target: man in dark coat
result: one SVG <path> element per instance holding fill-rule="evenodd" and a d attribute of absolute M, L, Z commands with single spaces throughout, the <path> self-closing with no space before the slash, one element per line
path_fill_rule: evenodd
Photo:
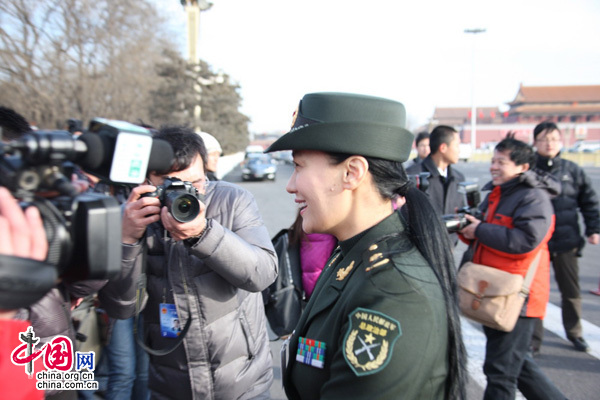
<path fill-rule="evenodd" d="M 600 242 L 600 222 L 598 197 L 592 187 L 590 179 L 578 165 L 560 157 L 562 142 L 561 132 L 555 123 L 547 121 L 539 124 L 534 128 L 534 138 L 537 151 L 537 168 L 549 172 L 561 181 L 562 193 L 552 200 L 556 218 L 556 227 L 549 244 L 552 263 L 562 299 L 561 303 L 563 324 L 567 338 L 572 342 L 576 350 L 588 352 L 590 348 L 582 336 L 581 316 L 582 312 L 578 262 L 585 240 L 581 235 L 578 219 L 578 208 L 582 215 L 588 243 L 596 245 Z M 543 333 L 543 326 L 541 320 L 534 333 L 531 347 L 534 355 L 540 351 Z"/>
<path fill-rule="evenodd" d="M 424 131 L 416 135 L 415 142 L 415 146 L 417 151 L 417 155 L 414 159 L 409 162 L 405 163 L 405 169 L 412 166 L 421 164 L 426 157 L 430 154 L 430 136 L 428 132 Z"/>
<path fill-rule="evenodd" d="M 465 206 L 466 204 L 464 195 L 458 191 L 458 184 L 465 180 L 464 175 L 450 166 L 459 162 L 459 150 L 460 138 L 458 132 L 452 127 L 443 125 L 439 125 L 431 131 L 430 140 L 430 145 L 431 153 L 421 163 L 410 166 L 407 170 L 408 175 L 415 175 L 424 172 L 430 173 L 429 181 L 429 185 L 426 191 L 434 207 L 440 216 L 455 213 L 457 209 Z M 456 244 L 458 240 L 456 233 L 451 233 L 450 238 L 452 243 Z"/>

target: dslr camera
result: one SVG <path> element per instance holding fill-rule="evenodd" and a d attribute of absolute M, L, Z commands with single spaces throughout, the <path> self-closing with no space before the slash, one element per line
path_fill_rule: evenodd
<path fill-rule="evenodd" d="M 203 198 L 191 182 L 183 181 L 174 177 L 167 177 L 162 186 L 157 186 L 156 191 L 142 194 L 140 197 L 154 197 L 159 199 L 162 206 L 166 206 L 174 218 L 178 221 L 183 223 L 192 221 L 199 215 L 200 209 L 199 200 L 202 202 Z"/>
<path fill-rule="evenodd" d="M 442 216 L 447 232 L 452 233 L 458 232 L 470 223 L 466 218 L 465 215 L 471 215 L 478 219 L 482 220 L 483 216 L 477 207 L 480 202 L 480 193 L 478 185 L 476 183 L 468 182 L 461 182 L 459 185 L 459 193 L 463 193 L 466 199 L 467 206 L 460 209 L 454 214 L 447 214 Z"/>

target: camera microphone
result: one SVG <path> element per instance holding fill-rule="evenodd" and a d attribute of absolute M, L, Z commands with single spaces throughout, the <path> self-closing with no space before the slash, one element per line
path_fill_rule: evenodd
<path fill-rule="evenodd" d="M 88 133 L 85 133 L 79 136 L 78 141 L 85 143 L 87 151 L 81 160 L 79 160 L 79 164 L 83 169 L 92 171 L 100 169 L 103 164 L 112 162 L 112 152 L 105 149 L 111 146 L 108 140 L 104 140 L 100 135 Z M 110 158 L 106 163 L 105 158 Z M 89 149 L 94 149 L 90 151 Z"/>
<path fill-rule="evenodd" d="M 156 172 L 158 174 L 164 174 L 170 171 L 174 158 L 175 158 L 173 150 L 169 142 L 159 139 L 153 139 L 147 170 Z"/>

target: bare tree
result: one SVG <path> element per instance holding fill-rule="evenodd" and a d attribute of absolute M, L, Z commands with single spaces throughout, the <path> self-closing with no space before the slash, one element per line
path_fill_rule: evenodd
<path fill-rule="evenodd" d="M 160 17 L 148 0 L 5 0 L 0 3 L 0 103 L 16 109 L 34 123 L 43 128 L 63 127 L 67 117 L 88 120 L 97 116 L 134 121 L 149 120 L 150 93 L 157 85 L 154 67 L 164 47 L 174 47 L 163 40 Z"/>
<path fill-rule="evenodd" d="M 183 124 L 194 128 L 199 127 L 203 130 L 212 134 L 218 139 L 225 154 L 243 150 L 249 142 L 248 123 L 250 119 L 239 111 L 242 99 L 239 93 L 239 86 L 231 81 L 228 75 L 221 72 L 215 73 L 207 62 L 201 60 L 198 64 L 186 62 L 178 53 L 166 50 L 163 61 L 157 64 L 157 72 L 159 76 L 159 86 L 152 94 L 152 106 L 151 110 L 152 120 L 155 125 L 170 124 Z M 198 104 L 197 87 L 201 88 L 200 106 L 202 110 L 198 121 L 194 111 Z"/>

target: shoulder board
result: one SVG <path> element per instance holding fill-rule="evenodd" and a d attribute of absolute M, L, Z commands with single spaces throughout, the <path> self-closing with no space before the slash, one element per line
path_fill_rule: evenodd
<path fill-rule="evenodd" d="M 380 267 L 388 266 L 392 266 L 391 261 L 387 256 L 388 252 L 387 244 L 384 242 L 380 242 L 371 245 L 363 254 L 363 261 L 365 266 L 365 271 L 368 272 L 378 269 L 384 269 Z"/>

